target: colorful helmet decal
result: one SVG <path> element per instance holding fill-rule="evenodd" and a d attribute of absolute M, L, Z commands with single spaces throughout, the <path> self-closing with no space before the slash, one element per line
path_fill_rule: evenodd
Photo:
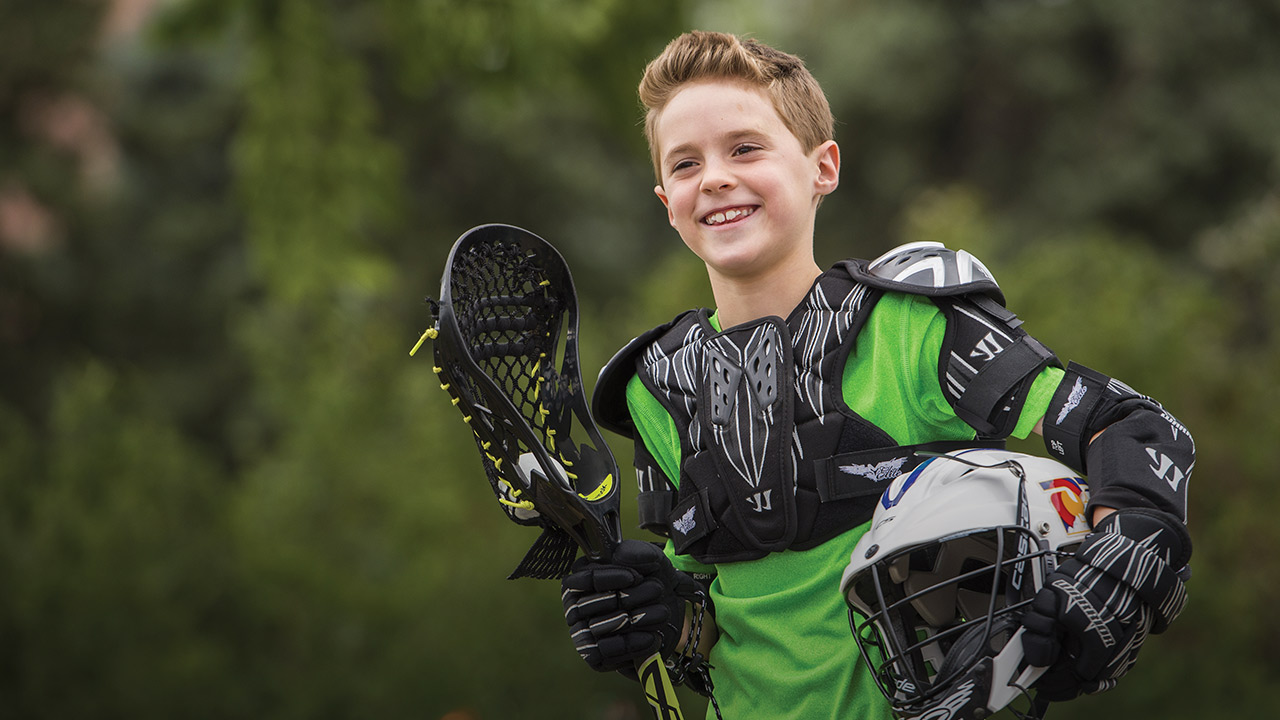
<path fill-rule="evenodd" d="M 1063 524 L 1065 530 L 1070 531 L 1079 524 L 1083 530 L 1088 530 L 1083 517 L 1088 498 L 1088 492 L 1082 485 L 1079 478 L 1065 477 L 1038 483 L 1042 489 L 1050 494 L 1050 500 Z"/>

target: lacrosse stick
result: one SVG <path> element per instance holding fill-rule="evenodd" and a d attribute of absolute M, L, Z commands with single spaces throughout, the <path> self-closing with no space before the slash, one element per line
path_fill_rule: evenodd
<path fill-rule="evenodd" d="M 491 489 L 510 519 L 522 525 L 539 526 L 544 531 L 510 577 L 560 578 L 568 573 L 579 548 L 592 559 L 607 561 L 621 538 L 616 462 L 589 414 L 578 361 L 578 321 L 576 293 L 565 260 L 548 242 L 529 232 L 506 224 L 481 225 L 462 235 L 452 248 L 442 280 L 435 327 L 428 329 L 409 354 L 413 355 L 427 338 L 434 338 L 435 373 L 472 430 Z M 658 653 L 636 666 L 650 705 L 659 720 L 684 720 L 662 657 Z"/>

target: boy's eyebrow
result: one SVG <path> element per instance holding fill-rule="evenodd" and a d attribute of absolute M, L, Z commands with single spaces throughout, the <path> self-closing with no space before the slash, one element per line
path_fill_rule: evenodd
<path fill-rule="evenodd" d="M 743 128 L 722 133 L 716 140 L 731 143 L 746 139 L 757 139 L 765 137 L 768 133 L 752 128 Z M 694 143 L 686 142 L 671 148 L 662 154 L 662 159 L 665 163 L 673 156 L 684 154 L 693 151 L 696 147 Z"/>
<path fill-rule="evenodd" d="M 692 143 L 684 143 L 667 150 L 662 156 L 664 163 L 668 161 L 672 156 L 685 154 L 691 151 L 694 147 Z"/>

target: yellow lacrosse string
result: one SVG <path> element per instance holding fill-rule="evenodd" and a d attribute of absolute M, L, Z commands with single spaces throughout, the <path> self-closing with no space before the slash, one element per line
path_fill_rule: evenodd
<path fill-rule="evenodd" d="M 411 357 L 415 355 L 418 350 L 427 339 L 435 339 L 438 335 L 438 331 L 433 327 L 428 327 L 420 337 L 409 353 Z"/>

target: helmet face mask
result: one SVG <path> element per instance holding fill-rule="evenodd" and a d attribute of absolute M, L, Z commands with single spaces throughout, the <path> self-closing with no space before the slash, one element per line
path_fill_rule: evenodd
<path fill-rule="evenodd" d="M 885 492 L 868 531 L 853 552 L 840 586 L 849 603 L 852 631 L 880 689 L 901 718 L 984 718 L 1020 696 L 1040 674 L 1022 661 L 1018 619 L 1062 554 L 1069 552 L 1089 531 L 1083 517 L 1088 491 L 1071 470 L 1051 460 L 999 450 L 969 450 L 935 457 L 894 481 Z"/>
<path fill-rule="evenodd" d="M 949 689 L 954 681 L 1003 648 L 1017 626 L 1016 617 L 1034 595 L 1026 572 L 1044 578 L 1047 552 L 1017 527 L 987 529 L 926 545 L 904 549 L 870 565 L 866 572 L 857 575 L 847 593 L 859 597 L 855 607 L 881 608 L 855 624 L 855 630 L 882 692 L 894 702 L 895 710 L 910 716 Z M 1017 553 L 1020 538 L 1036 550 L 1030 553 Z M 1023 573 L 1021 583 L 1014 577 Z"/>

